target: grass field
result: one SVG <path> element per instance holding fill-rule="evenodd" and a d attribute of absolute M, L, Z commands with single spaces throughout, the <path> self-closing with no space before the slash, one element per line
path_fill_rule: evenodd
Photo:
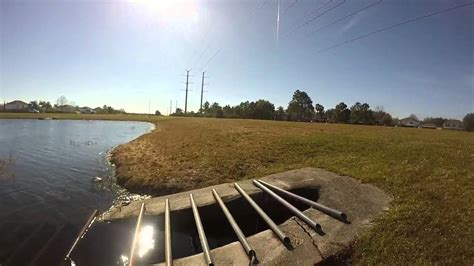
<path fill-rule="evenodd" d="M 415 263 L 464 264 L 473 265 L 474 256 L 474 134 L 458 131 L 347 125 L 280 122 L 269 121 L 184 118 L 158 118 L 154 116 L 114 115 L 60 115 L 64 119 L 89 119 L 134 120 L 157 122 L 156 130 L 116 149 L 113 158 L 117 165 L 117 174 L 120 182 L 131 190 L 159 195 L 237 180 L 258 177 L 277 172 L 304 167 L 317 167 L 355 178 L 382 188 L 394 198 L 391 209 L 382 217 L 375 221 L 373 229 L 354 243 L 352 258 L 355 262 L 366 264 L 411 264 Z"/>
<path fill-rule="evenodd" d="M 456 131 L 385 127 L 242 120 L 176 118 L 160 121 L 155 131 L 117 149 L 113 157 L 118 166 L 117 171 L 120 181 L 130 189 L 159 195 L 237 180 L 257 177 L 286 170 L 310 166 L 326 169 L 340 174 L 349 175 L 382 188 L 394 198 L 391 210 L 375 222 L 374 228 L 366 235 L 361 237 L 354 245 L 353 259 L 360 263 L 377 263 L 398 264 L 436 262 L 454 264 L 473 264 L 474 254 L 474 134 Z"/>

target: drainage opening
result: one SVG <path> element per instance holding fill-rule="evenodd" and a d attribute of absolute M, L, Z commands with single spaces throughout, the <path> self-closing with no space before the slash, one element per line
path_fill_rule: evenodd
<path fill-rule="evenodd" d="M 127 262 L 128 258 L 136 223 L 136 217 L 108 222 L 97 222 L 80 242 L 71 256 L 77 265 L 107 265 Z M 191 208 L 180 210 L 172 211 L 170 217 L 172 233 L 172 245 L 173 259 L 178 259 L 203 252 L 202 251 Z M 139 237 L 140 244 L 137 250 L 138 259 L 137 264 L 148 264 L 164 262 L 164 215 L 144 215 L 142 223 L 142 233 Z M 210 249 L 220 247 L 238 240 L 235 234 L 219 206 L 215 203 L 210 205 L 198 206 L 199 211 Z M 247 237 L 268 229 L 266 224 L 243 198 L 239 197 L 225 203 L 242 230 Z M 275 223 L 280 224 L 294 215 L 285 207 L 263 192 L 259 192 L 251 196 L 257 203 L 272 219 Z M 291 190 L 294 193 L 315 201 L 319 198 L 319 188 L 300 188 Z M 288 198 L 284 198 L 300 210 L 306 210 L 308 206 Z"/>

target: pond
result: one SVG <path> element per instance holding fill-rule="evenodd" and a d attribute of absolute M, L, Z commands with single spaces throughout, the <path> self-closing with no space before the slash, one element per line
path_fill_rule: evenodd
<path fill-rule="evenodd" d="M 153 124 L 140 122 L 93 121 L 53 120 L 0 120 L 0 264 L 13 254 L 20 246 L 31 245 L 33 232 L 40 230 L 46 230 L 44 234 L 53 234 L 67 226 L 74 235 L 94 209 L 105 211 L 113 205 L 138 196 L 130 194 L 115 183 L 114 168 L 109 162 L 108 152 L 118 145 L 128 142 L 153 129 Z M 30 248 L 33 255 L 35 248 Z M 48 240 L 43 238 L 41 242 Z"/>

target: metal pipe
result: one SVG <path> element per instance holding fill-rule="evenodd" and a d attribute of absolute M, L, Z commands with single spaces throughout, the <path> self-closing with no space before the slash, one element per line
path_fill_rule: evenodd
<path fill-rule="evenodd" d="M 172 252 L 171 241 L 171 237 L 170 216 L 170 208 L 169 199 L 165 199 L 165 266 L 169 266 L 173 265 Z"/>
<path fill-rule="evenodd" d="M 321 204 L 298 195 L 278 187 L 261 180 L 258 180 L 259 182 L 268 187 L 271 189 L 275 190 L 284 194 L 293 199 L 294 199 L 311 206 L 316 209 L 334 218 L 341 220 L 344 222 L 348 221 L 347 220 L 347 215 L 344 213 Z"/>
<path fill-rule="evenodd" d="M 274 223 L 272 219 L 266 214 L 250 196 L 236 183 L 233 184 L 236 189 L 247 201 L 267 224 L 271 229 L 283 243 L 287 245 L 290 244 L 290 240 L 288 236 L 287 236 L 279 229 L 278 225 Z"/>
<path fill-rule="evenodd" d="M 207 240 L 202 224 L 199 213 L 192 194 L 189 194 L 190 201 L 195 221 L 201 245 L 203 252 L 207 265 L 214 265 L 212 261 L 208 243 Z"/>
<path fill-rule="evenodd" d="M 256 180 L 253 180 L 253 183 L 258 187 L 271 196 L 283 205 L 295 215 L 311 227 L 317 231 L 321 231 L 321 226 L 317 223 L 311 219 L 302 212 L 282 198 L 272 191 Z"/>
<path fill-rule="evenodd" d="M 239 226 L 226 206 L 215 189 L 212 189 L 212 193 L 214 197 L 218 203 L 221 209 L 224 213 L 229 223 L 233 229 L 237 236 L 242 246 L 249 257 L 251 260 L 254 255 L 255 257 L 255 252 L 246 239 L 246 238 Z"/>
<path fill-rule="evenodd" d="M 129 262 L 129 266 L 133 266 L 135 254 L 136 247 L 138 239 L 138 236 L 141 224 L 143 213 L 144 211 L 145 203 L 142 203 L 141 206 L 137 222 L 136 226 L 133 240 L 130 255 Z"/>
<path fill-rule="evenodd" d="M 77 236 L 71 247 L 68 252 L 66 256 L 65 255 L 65 260 L 69 259 L 71 254 L 75 247 L 78 243 L 81 238 L 82 240 L 82 238 L 86 232 L 90 227 L 95 222 L 98 211 L 96 208 L 89 217 Z"/>

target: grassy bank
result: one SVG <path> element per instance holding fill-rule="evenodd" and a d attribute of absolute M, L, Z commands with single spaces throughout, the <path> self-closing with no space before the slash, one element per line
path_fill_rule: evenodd
<path fill-rule="evenodd" d="M 394 197 L 393 207 L 388 213 L 375 222 L 375 227 L 355 244 L 353 258 L 360 263 L 400 263 L 433 262 L 471 264 L 474 259 L 474 152 L 474 134 L 456 131 L 345 125 L 280 122 L 247 120 L 203 119 L 182 118 L 164 120 L 157 124 L 157 130 L 117 149 L 113 157 L 118 166 L 117 171 L 120 181 L 129 189 L 159 195 L 237 180 L 258 177 L 276 172 L 310 166 L 323 168 L 340 174 L 349 175 L 382 188 Z"/>

